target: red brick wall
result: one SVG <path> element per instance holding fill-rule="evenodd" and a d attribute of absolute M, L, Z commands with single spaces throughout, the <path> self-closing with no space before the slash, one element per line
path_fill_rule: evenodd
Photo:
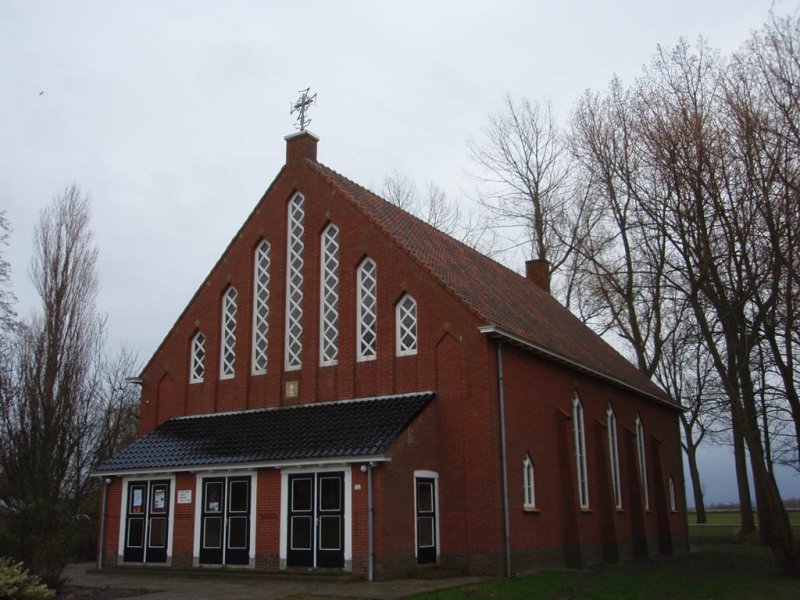
<path fill-rule="evenodd" d="M 664 539 L 671 539 L 675 549 L 686 549 L 681 457 L 677 428 L 677 411 L 549 362 L 535 360 L 521 350 L 504 344 L 503 350 L 507 435 L 512 552 L 524 556 L 529 548 L 558 549 L 540 554 L 543 565 L 562 552 L 568 563 L 578 561 L 581 565 L 630 556 L 638 525 L 643 529 L 649 554 L 665 550 Z M 579 508 L 572 428 L 572 399 L 577 393 L 583 403 L 589 488 L 589 509 L 584 511 Z M 606 422 L 608 405 L 613 405 L 617 421 L 623 508 L 617 512 L 614 502 L 609 463 Z M 644 424 L 650 511 L 642 509 L 634 432 L 637 413 Z M 522 464 L 527 451 L 535 466 L 536 511 L 523 511 Z M 667 481 L 671 475 L 674 480 L 679 511 L 673 513 L 669 510 Z"/>
<path fill-rule="evenodd" d="M 305 165 L 301 162 L 286 165 L 178 320 L 143 372 L 140 432 L 144 434 L 172 416 L 294 404 L 431 389 L 435 388 L 435 345 L 445 331 L 459 338 L 476 335 L 477 320 L 439 285 Z M 304 302 L 302 370 L 284 372 L 286 206 L 296 190 L 305 196 Z M 319 367 L 319 295 L 320 233 L 330 221 L 340 228 L 339 355 L 337 366 Z M 250 375 L 253 250 L 263 237 L 271 244 L 268 369 L 265 375 Z M 356 362 L 356 269 L 366 255 L 377 264 L 378 316 L 378 355 L 376 361 Z M 219 380 L 221 299 L 229 284 L 238 290 L 235 378 Z M 395 357 L 395 304 L 406 291 L 418 301 L 418 355 L 408 357 Z M 206 335 L 205 379 L 201 384 L 189 384 L 189 356 L 191 340 L 198 328 Z M 287 399 L 284 394 L 286 381 L 299 381 L 299 397 Z"/>

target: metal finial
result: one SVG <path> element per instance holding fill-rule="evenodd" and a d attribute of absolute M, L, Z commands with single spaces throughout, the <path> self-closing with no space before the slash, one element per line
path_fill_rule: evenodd
<path fill-rule="evenodd" d="M 292 106 L 291 104 L 290 114 L 298 112 L 297 122 L 294 126 L 301 131 L 305 131 L 307 126 L 311 123 L 311 119 L 306 117 L 306 112 L 309 106 L 316 103 L 315 102 L 317 95 L 316 93 L 311 96 L 308 95 L 310 87 L 304 90 L 300 90 L 301 96 Z"/>

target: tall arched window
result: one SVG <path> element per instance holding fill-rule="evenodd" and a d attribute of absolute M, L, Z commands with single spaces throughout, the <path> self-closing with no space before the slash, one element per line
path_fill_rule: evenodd
<path fill-rule="evenodd" d="M 581 402 L 577 395 L 573 400 L 572 416 L 573 424 L 574 446 L 577 478 L 580 506 L 583 510 L 589 507 L 588 479 L 584 422 L 584 410 Z"/>
<path fill-rule="evenodd" d="M 402 356 L 413 355 L 417 353 L 417 304 L 413 297 L 407 294 L 401 298 L 396 307 L 396 356 Z"/>
<path fill-rule="evenodd" d="M 675 488 L 674 481 L 671 475 L 668 482 L 670 510 L 674 512 L 677 511 L 677 506 Z"/>
<path fill-rule="evenodd" d="M 286 314 L 285 357 L 285 370 L 298 370 L 301 366 L 303 318 L 303 264 L 304 244 L 303 240 L 304 228 L 304 197 L 298 193 L 290 201 L 288 207 L 287 225 L 288 229 L 287 244 L 287 291 Z"/>
<path fill-rule="evenodd" d="M 377 275 L 375 262 L 367 257 L 358 268 L 357 277 L 357 361 L 372 360 L 376 358 L 377 348 Z"/>
<path fill-rule="evenodd" d="M 649 495 L 647 483 L 646 455 L 645 446 L 645 437 L 643 425 L 639 416 L 637 415 L 635 423 L 639 472 L 642 489 L 643 498 L 645 510 L 649 510 Z"/>
<path fill-rule="evenodd" d="M 231 286 L 225 292 L 222 299 L 221 354 L 220 377 L 224 379 L 233 377 L 235 373 L 235 354 L 236 332 L 237 292 L 235 288 Z"/>
<path fill-rule="evenodd" d="M 524 508 L 535 508 L 535 499 L 534 466 L 529 455 L 526 454 L 523 464 L 523 504 Z"/>
<path fill-rule="evenodd" d="M 321 236 L 320 301 L 320 365 L 336 365 L 338 358 L 338 310 L 339 288 L 339 229 L 332 223 L 326 227 Z"/>
<path fill-rule="evenodd" d="M 622 509 L 622 503 L 620 473 L 618 444 L 617 421 L 613 408 L 610 404 L 607 411 L 607 425 L 608 447 L 613 489 L 615 500 L 615 505 L 617 509 Z"/>
<path fill-rule="evenodd" d="M 254 258 L 253 324 L 252 357 L 252 374 L 265 374 L 267 369 L 268 331 L 270 264 L 270 244 L 264 239 L 255 249 Z"/>
<path fill-rule="evenodd" d="M 190 383 L 199 383 L 204 380 L 205 362 L 205 336 L 201 331 L 197 331 L 191 341 L 190 358 Z"/>

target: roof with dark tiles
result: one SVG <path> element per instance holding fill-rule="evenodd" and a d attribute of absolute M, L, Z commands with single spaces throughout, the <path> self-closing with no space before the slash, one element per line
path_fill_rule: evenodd
<path fill-rule="evenodd" d="M 366 459 L 382 455 L 407 426 L 416 418 L 434 397 L 433 391 L 408 394 L 256 410 L 173 418 L 111 457 L 96 470 L 97 475 L 204 466 L 236 466 L 329 458 Z"/>
<path fill-rule="evenodd" d="M 347 198 L 398 246 L 425 269 L 481 320 L 541 350 L 552 358 L 560 358 L 610 381 L 633 389 L 664 402 L 671 403 L 665 393 L 631 363 L 549 294 L 524 277 L 427 224 L 331 169 L 315 161 L 307 160 L 307 164 Z"/>

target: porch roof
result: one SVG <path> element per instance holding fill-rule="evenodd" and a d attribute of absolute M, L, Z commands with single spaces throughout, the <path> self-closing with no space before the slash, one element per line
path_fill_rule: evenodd
<path fill-rule="evenodd" d="M 200 467 L 229 467 L 314 460 L 368 458 L 381 456 L 406 427 L 415 419 L 435 396 L 433 391 L 274 408 L 172 418 L 108 459 L 95 471 L 95 475 L 173 470 L 177 471 Z"/>

